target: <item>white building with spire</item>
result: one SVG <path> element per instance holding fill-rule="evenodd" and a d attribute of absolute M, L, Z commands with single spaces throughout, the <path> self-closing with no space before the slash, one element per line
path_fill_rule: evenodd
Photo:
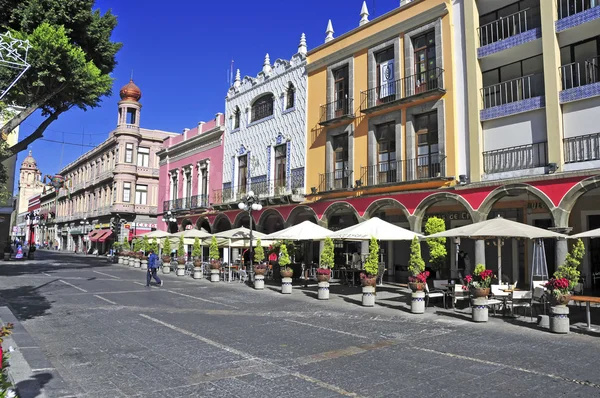
<path fill-rule="evenodd" d="M 289 60 L 277 59 L 272 64 L 268 53 L 265 57 L 262 69 L 255 77 L 246 76 L 242 78 L 238 70 L 233 84 L 228 91 L 226 99 L 226 126 L 224 142 L 223 189 L 214 196 L 213 206 L 220 209 L 237 208 L 238 201 L 251 189 L 262 201 L 264 206 L 282 204 L 300 200 L 304 193 L 306 138 L 306 92 L 307 88 L 306 59 L 307 50 L 305 34 L 302 34 L 296 53 Z M 267 232 L 271 229 L 277 228 L 278 220 L 268 225 L 259 225 L 259 229 Z M 249 220 L 240 218 L 239 225 L 232 226 L 247 225 Z"/>

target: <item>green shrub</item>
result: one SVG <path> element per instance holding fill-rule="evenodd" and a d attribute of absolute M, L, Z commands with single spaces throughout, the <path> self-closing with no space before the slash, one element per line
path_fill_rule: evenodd
<path fill-rule="evenodd" d="M 486 268 L 484 264 L 477 264 L 473 272 L 473 275 L 478 276 L 479 276 L 481 272 L 485 271 Z"/>
<path fill-rule="evenodd" d="M 130 246 L 129 241 L 127 236 L 123 238 L 122 246 L 124 250 L 129 250 L 130 248 Z"/>
<path fill-rule="evenodd" d="M 143 254 L 147 254 L 150 249 L 150 243 L 148 237 L 145 235 L 144 234 L 142 241 L 141 250 L 145 253 Z"/>
<path fill-rule="evenodd" d="M 422 260 L 420 241 L 419 243 L 419 239 L 416 235 L 411 243 L 410 249 L 411 251 L 409 261 L 409 272 L 414 276 L 416 276 L 425 270 L 425 263 L 423 259 Z"/>
<path fill-rule="evenodd" d="M 320 268 L 334 268 L 334 243 L 331 238 L 327 237 L 324 241 L 324 247 L 320 259 Z"/>
<path fill-rule="evenodd" d="M 177 253 L 178 257 L 182 257 L 185 256 L 186 253 L 185 252 L 184 237 L 180 235 L 178 244 Z"/>
<path fill-rule="evenodd" d="M 192 257 L 195 258 L 200 258 L 202 254 L 201 246 L 200 241 L 198 237 L 197 236 L 194 240 L 194 242 L 192 250 Z"/>
<path fill-rule="evenodd" d="M 254 261 L 258 263 L 260 263 L 264 260 L 265 256 L 264 251 L 260 238 L 256 240 L 256 245 L 254 251 Z"/>
<path fill-rule="evenodd" d="M 557 271 L 553 274 L 555 279 L 565 278 L 569 280 L 569 290 L 572 291 L 579 282 L 581 272 L 580 274 L 579 267 L 585 254 L 585 248 L 581 239 L 578 239 L 574 244 L 571 250 L 567 255 L 564 264 L 558 267 Z"/>
<path fill-rule="evenodd" d="M 156 238 L 153 238 L 153 239 L 149 246 L 149 250 L 151 250 L 155 253 L 158 254 L 158 243 Z"/>
<path fill-rule="evenodd" d="M 431 267 L 436 271 L 442 269 L 446 263 L 447 250 L 446 249 L 446 238 L 427 238 L 426 242 L 429 248 L 430 262 Z M 431 235 L 437 233 L 445 231 L 446 229 L 445 221 L 443 219 L 436 217 L 430 217 L 427 221 L 425 227 L 425 231 L 427 235 Z"/>
<path fill-rule="evenodd" d="M 368 275 L 375 276 L 378 274 L 379 268 L 379 246 L 378 242 L 376 238 L 372 237 L 369 244 L 369 253 L 364 266 L 365 271 Z"/>
<path fill-rule="evenodd" d="M 209 249 L 209 258 L 212 260 L 217 260 L 220 258 L 218 245 L 217 240 L 215 236 L 212 236 L 211 241 L 211 243 Z"/>
<path fill-rule="evenodd" d="M 280 252 L 281 254 L 279 259 L 279 263 L 282 268 L 286 268 L 291 262 L 285 243 L 280 244 Z"/>
<path fill-rule="evenodd" d="M 163 255 L 171 256 L 171 251 L 172 251 L 170 239 L 169 238 L 165 238 L 164 240 L 163 247 Z"/>

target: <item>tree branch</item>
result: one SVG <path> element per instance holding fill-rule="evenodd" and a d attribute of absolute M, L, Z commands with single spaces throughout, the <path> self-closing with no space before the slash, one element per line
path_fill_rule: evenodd
<path fill-rule="evenodd" d="M 24 121 L 32 114 L 42 106 L 55 95 L 62 91 L 65 88 L 62 86 L 57 90 L 52 92 L 33 102 L 24 110 L 18 113 L 5 124 L 0 128 L 2 139 L 6 140 L 6 137 Z"/>

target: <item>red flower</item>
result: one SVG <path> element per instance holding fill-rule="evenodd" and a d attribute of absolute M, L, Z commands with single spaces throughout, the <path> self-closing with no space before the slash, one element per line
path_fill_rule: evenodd
<path fill-rule="evenodd" d="M 466 275 L 464 279 L 468 284 L 472 282 L 473 281 L 473 277 L 470 275 Z"/>
<path fill-rule="evenodd" d="M 3 350 L 0 344 L 0 370 L 2 369 L 3 365 Z"/>

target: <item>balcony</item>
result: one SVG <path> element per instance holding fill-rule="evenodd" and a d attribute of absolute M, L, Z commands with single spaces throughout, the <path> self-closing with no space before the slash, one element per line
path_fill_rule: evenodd
<path fill-rule="evenodd" d="M 319 175 L 319 184 L 318 191 L 323 192 L 339 190 L 351 189 L 353 182 L 352 178 L 353 174 L 353 170 L 346 170 L 336 170 L 332 172 L 324 173 Z"/>
<path fill-rule="evenodd" d="M 579 100 L 600 95 L 600 56 L 596 56 L 588 59 L 583 62 L 578 62 L 560 66 L 560 73 L 563 91 L 560 92 L 560 102 L 563 103 Z"/>
<path fill-rule="evenodd" d="M 547 157 L 547 141 L 542 142 L 505 148 L 483 152 L 484 172 L 488 174 L 529 169 L 546 166 L 548 164 Z"/>
<path fill-rule="evenodd" d="M 443 78 L 444 70 L 440 68 L 435 68 L 424 73 L 404 77 L 404 78 L 361 92 L 361 112 L 368 113 L 393 106 L 414 101 L 429 96 L 445 92 Z"/>
<path fill-rule="evenodd" d="M 136 166 L 136 169 L 138 176 L 143 177 L 159 177 L 159 169 L 152 168 L 146 167 Z"/>
<path fill-rule="evenodd" d="M 543 74 L 532 74 L 526 76 L 520 77 L 486 87 L 481 89 L 482 102 L 481 119 L 487 120 L 541 108 L 546 104 L 543 99 L 544 93 L 544 81 Z"/>
<path fill-rule="evenodd" d="M 181 199 L 177 199 L 163 202 L 163 210 L 164 212 L 171 211 L 180 211 L 186 208 L 185 203 L 186 199 L 180 198 Z"/>
<path fill-rule="evenodd" d="M 365 167 L 361 167 L 361 184 L 364 186 L 375 186 L 419 181 L 446 177 L 445 166 L 446 157 L 438 154 L 426 155 L 413 159 L 400 160 L 372 165 Z"/>
<path fill-rule="evenodd" d="M 226 204 L 234 201 L 233 189 L 230 187 L 222 189 L 213 191 L 213 201 L 211 204 L 214 206 L 224 205 Z"/>
<path fill-rule="evenodd" d="M 346 97 L 337 100 L 321 106 L 321 115 L 319 125 L 326 126 L 346 121 L 352 120 L 355 118 L 353 106 L 353 99 Z"/>
<path fill-rule="evenodd" d="M 208 200 L 208 196 L 206 195 L 195 195 L 190 198 L 190 202 L 189 204 L 191 209 L 204 208 L 205 208 L 209 207 Z"/>
<path fill-rule="evenodd" d="M 113 177 L 113 171 L 111 170 L 107 170 L 109 171 L 104 171 L 97 174 L 97 176 L 95 180 L 95 183 L 100 183 L 109 179 L 112 179 Z"/>
<path fill-rule="evenodd" d="M 600 160 L 600 133 L 593 134 L 585 135 L 569 138 L 565 138 L 563 141 L 564 145 L 564 159 L 565 163 L 576 163 L 596 160 Z"/>
<path fill-rule="evenodd" d="M 518 35 L 540 26 L 540 11 L 538 6 L 534 8 L 528 8 L 486 24 L 479 27 L 478 32 L 480 43 L 480 48 Z"/>

